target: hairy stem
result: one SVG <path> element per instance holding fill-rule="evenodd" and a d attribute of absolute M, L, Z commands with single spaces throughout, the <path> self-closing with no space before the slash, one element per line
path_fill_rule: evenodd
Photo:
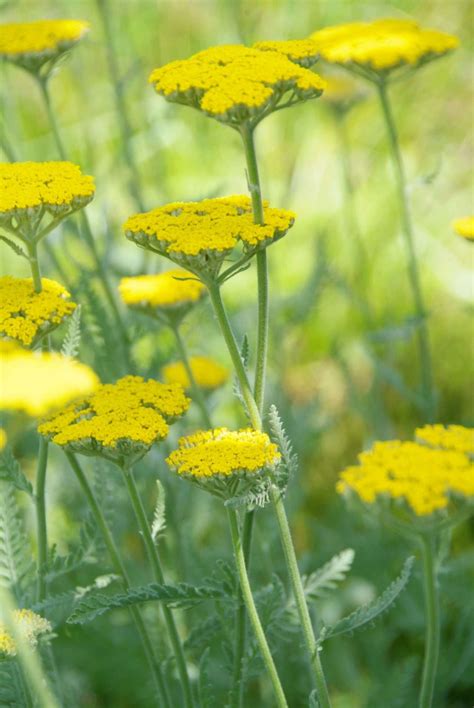
<path fill-rule="evenodd" d="M 122 470 L 125 482 L 147 554 L 156 581 L 161 584 L 165 583 L 164 575 L 156 544 L 152 536 L 146 513 L 133 476 L 133 471 L 125 466 Z M 184 705 L 188 708 L 193 708 L 194 704 L 192 690 L 183 649 L 173 615 L 169 607 L 163 604 L 162 609 L 170 640 L 174 653 L 183 693 Z"/>
<path fill-rule="evenodd" d="M 193 373 L 191 367 L 184 342 L 178 325 L 172 327 L 173 334 L 174 334 L 178 352 L 188 377 L 193 399 L 197 406 L 199 407 L 205 428 L 212 428 L 212 424 L 211 420 L 202 391 L 197 384 Z"/>
<path fill-rule="evenodd" d="M 122 587 L 126 590 L 130 588 L 130 581 L 125 567 L 103 513 L 92 489 L 75 455 L 66 452 L 67 458 L 79 482 L 104 541 L 115 573 L 120 576 Z M 140 637 L 147 660 L 152 674 L 155 687 L 161 701 L 157 704 L 165 708 L 172 708 L 166 684 L 159 664 L 155 656 L 150 638 L 147 632 L 141 613 L 138 608 L 132 606 L 129 610 Z"/>
<path fill-rule="evenodd" d="M 436 677 L 440 643 L 440 623 L 438 587 L 436 575 L 434 553 L 435 543 L 432 535 L 423 535 L 420 537 L 423 565 L 423 580 L 426 622 L 425 645 L 425 652 L 419 704 L 419 708 L 431 708 L 433 702 L 434 688 Z"/>

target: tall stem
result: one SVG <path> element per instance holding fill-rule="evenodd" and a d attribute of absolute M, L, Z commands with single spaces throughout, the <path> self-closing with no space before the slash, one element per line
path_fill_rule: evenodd
<path fill-rule="evenodd" d="M 228 517 L 236 565 L 243 597 L 262 657 L 272 684 L 275 695 L 276 705 L 280 708 L 287 708 L 287 703 L 276 668 L 258 614 L 253 597 L 249 581 L 238 524 L 238 515 L 234 510 L 227 508 Z"/>
<path fill-rule="evenodd" d="M 419 708 L 431 708 L 433 700 L 434 688 L 436 677 L 440 643 L 440 622 L 438 588 L 436 575 L 434 554 L 435 544 L 432 536 L 424 535 L 420 537 L 423 563 L 423 580 L 426 622 L 425 645 L 425 652 L 419 704 Z"/>
<path fill-rule="evenodd" d="M 155 579 L 159 584 L 165 584 L 165 579 L 157 547 L 153 539 L 147 517 L 131 469 L 124 466 L 122 470 L 124 479 L 134 511 Z M 181 642 L 172 612 L 167 606 L 163 604 L 162 609 L 170 640 L 174 653 L 181 682 L 181 687 L 183 692 L 184 704 L 187 708 L 193 708 L 194 704 L 191 686 Z"/>
<path fill-rule="evenodd" d="M 193 398 L 200 410 L 203 422 L 206 428 L 212 428 L 212 424 L 208 410 L 201 389 L 197 384 L 191 367 L 184 342 L 178 325 L 172 327 L 172 330 L 175 337 L 178 352 L 188 377 Z"/>
<path fill-rule="evenodd" d="M 427 315 L 421 286 L 414 240 L 414 234 L 407 193 L 406 177 L 395 123 L 391 107 L 386 83 L 382 81 L 376 84 L 387 131 L 395 174 L 400 209 L 403 233 L 407 250 L 408 272 L 416 315 L 418 319 L 417 328 L 417 334 L 421 373 L 421 389 L 426 408 L 427 422 L 432 422 L 435 416 L 435 399 L 432 375 L 432 366 L 428 327 L 426 319 Z"/>
<path fill-rule="evenodd" d="M 42 289 L 41 273 L 40 268 L 37 251 L 37 247 L 36 243 L 32 241 L 28 241 L 26 245 L 27 247 L 29 263 L 33 281 L 34 289 L 36 293 L 40 293 Z"/>
<path fill-rule="evenodd" d="M 46 597 L 46 590 L 45 569 L 47 561 L 47 552 L 48 548 L 45 495 L 46 487 L 46 476 L 48 453 L 48 442 L 44 437 L 40 436 L 39 441 L 39 448 L 37 465 L 35 498 L 38 553 L 37 566 L 37 591 L 36 595 L 38 603 Z"/>
<path fill-rule="evenodd" d="M 125 590 L 130 588 L 130 583 L 127 572 L 103 513 L 92 489 L 76 457 L 70 453 L 66 453 L 67 458 L 76 476 L 88 503 L 106 546 L 115 573 L 120 576 L 122 586 Z M 149 666 L 153 676 L 155 687 L 162 703 L 156 704 L 165 708 L 172 708 L 164 678 L 159 664 L 157 660 L 140 611 L 135 607 L 131 607 L 129 610 L 140 637 Z"/>

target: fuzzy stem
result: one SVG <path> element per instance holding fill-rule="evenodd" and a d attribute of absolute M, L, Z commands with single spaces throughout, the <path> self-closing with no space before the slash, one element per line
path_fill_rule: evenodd
<path fill-rule="evenodd" d="M 199 408 L 205 428 L 212 428 L 212 424 L 208 410 L 201 389 L 197 384 L 193 373 L 191 367 L 184 342 L 179 329 L 179 324 L 171 327 L 174 335 L 179 355 L 183 364 L 189 380 L 193 399 Z"/>
<path fill-rule="evenodd" d="M 124 479 L 134 511 L 152 570 L 156 581 L 161 584 L 165 583 L 164 575 L 156 544 L 152 537 L 151 531 L 139 492 L 131 469 L 123 466 L 122 470 Z M 165 605 L 161 605 L 170 640 L 174 653 L 183 693 L 184 705 L 188 708 L 193 708 L 194 702 L 183 649 L 172 611 Z"/>
<path fill-rule="evenodd" d="M 287 703 L 276 668 L 260 621 L 253 597 L 246 566 L 238 522 L 238 515 L 234 510 L 227 508 L 228 517 L 235 558 L 236 566 L 238 573 L 243 597 L 259 648 L 275 693 L 276 705 L 280 708 L 287 708 Z"/>
<path fill-rule="evenodd" d="M 419 702 L 419 708 L 431 708 L 433 700 L 434 688 L 436 677 L 440 643 L 440 621 L 438 589 L 435 566 L 434 553 L 435 544 L 432 536 L 423 534 L 420 538 L 423 564 L 423 579 L 426 621 L 425 651 L 422 680 Z"/>
<path fill-rule="evenodd" d="M 65 453 L 70 465 L 75 474 L 85 496 L 108 551 L 115 574 L 120 575 L 122 587 L 126 590 L 130 588 L 130 583 L 127 572 L 103 513 L 92 489 L 76 457 L 71 453 Z M 155 687 L 165 708 L 172 708 L 164 678 L 159 664 L 157 660 L 140 611 L 135 607 L 130 607 L 129 610 L 141 639 L 143 647 L 154 681 Z"/>
<path fill-rule="evenodd" d="M 406 178 L 397 131 L 392 111 L 387 88 L 385 81 L 381 81 L 376 84 L 388 135 L 396 181 L 402 224 L 402 229 L 407 250 L 408 272 L 416 315 L 419 321 L 416 326 L 421 373 L 421 389 L 426 409 L 427 421 L 432 422 L 435 416 L 435 399 L 432 375 L 432 366 L 428 327 L 426 319 L 427 315 L 421 286 L 414 237 L 414 233 L 408 200 Z"/>

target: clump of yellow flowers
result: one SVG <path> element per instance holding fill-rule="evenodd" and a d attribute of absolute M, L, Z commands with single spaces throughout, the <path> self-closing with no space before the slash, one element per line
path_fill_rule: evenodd
<path fill-rule="evenodd" d="M 13 621 L 21 634 L 31 647 L 36 647 L 40 638 L 52 633 L 52 627 L 49 621 L 31 610 L 27 609 L 22 609 L 13 611 Z M 17 648 L 14 639 L 2 624 L 0 624 L 0 659 L 2 654 L 7 657 L 15 657 L 17 653 Z"/>
<path fill-rule="evenodd" d="M 228 369 L 209 357 L 196 355 L 189 358 L 189 363 L 191 371 L 195 384 L 204 390 L 211 391 L 225 384 L 229 377 L 229 373 Z M 190 389 L 193 385 L 183 362 L 172 362 L 162 367 L 162 373 L 164 381 L 168 383 L 178 383 L 185 389 Z"/>
<path fill-rule="evenodd" d="M 439 424 L 429 425 L 416 429 L 415 434 L 416 439 L 421 442 L 429 445 L 432 447 L 456 451 L 470 455 L 474 455 L 474 429 L 465 427 L 460 425 L 452 425 L 446 426 Z"/>
<path fill-rule="evenodd" d="M 11 338 L 17 340 L 27 346 L 36 344 L 44 335 L 50 332 L 75 310 L 76 304 L 70 300 L 70 295 L 65 288 L 55 281 L 46 278 L 42 278 L 42 292 L 36 292 L 32 278 L 18 278 L 10 276 L 0 277 L 0 336 Z"/>
<path fill-rule="evenodd" d="M 166 437 L 169 430 L 169 423 L 185 413 L 190 402 L 179 384 L 164 384 L 154 380 L 145 380 L 141 377 L 129 375 L 122 378 L 113 384 L 103 384 L 91 395 L 78 401 L 54 414 L 40 425 L 38 429 L 39 433 L 70 452 L 76 452 L 87 455 L 97 455 L 118 463 L 136 461 L 142 457 L 155 442 Z"/>
<path fill-rule="evenodd" d="M 467 216 L 454 220 L 453 225 L 454 231 L 460 236 L 468 240 L 474 240 L 474 216 Z"/>

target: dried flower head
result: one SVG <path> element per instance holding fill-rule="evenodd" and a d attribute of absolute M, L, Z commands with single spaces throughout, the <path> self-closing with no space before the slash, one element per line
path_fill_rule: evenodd
<path fill-rule="evenodd" d="M 446 426 L 439 424 L 427 425 L 421 428 L 417 428 L 415 432 L 416 439 L 420 442 L 427 444 L 432 447 L 456 451 L 467 454 L 474 455 L 474 429 L 465 427 L 460 425 L 452 425 Z"/>
<path fill-rule="evenodd" d="M 269 51 L 237 45 L 222 45 L 204 50 L 184 60 L 174 61 L 154 70 L 149 79 L 159 94 L 169 101 L 191 106 L 220 121 L 235 127 L 250 120 L 254 125 L 273 111 L 286 93 L 291 92 L 291 103 L 318 97 L 324 89 L 325 83 L 318 75 L 289 60 L 283 52 Z M 304 42 L 304 48 L 297 50 L 295 45 L 294 54 L 308 60 L 307 48 Z"/>
<path fill-rule="evenodd" d="M 169 430 L 169 423 L 185 413 L 191 402 L 185 395 L 182 387 L 177 384 L 164 384 L 154 380 L 146 380 L 138 376 L 125 376 L 115 383 L 101 385 L 93 394 L 76 402 L 54 414 L 37 428 L 41 434 L 49 438 L 55 443 L 71 451 L 86 455 L 101 456 L 120 464 L 138 460 L 147 452 L 154 443 L 166 437 Z"/>
<path fill-rule="evenodd" d="M 466 455 L 457 451 L 442 449 L 435 449 L 413 442 L 390 441 L 376 443 L 372 450 L 359 454 L 359 465 L 347 468 L 342 474 L 336 490 L 341 493 L 352 489 L 365 503 L 374 504 L 381 497 L 387 497 L 392 500 L 404 500 L 416 515 L 425 516 L 447 508 L 449 504 L 451 494 L 467 497 L 474 495 L 474 470 Z"/>
<path fill-rule="evenodd" d="M 21 348 L 12 341 L 0 341 L 0 409 L 22 412 L 34 417 L 46 415 L 55 409 L 65 405 L 75 398 L 88 394 L 97 386 L 98 380 L 95 374 L 89 367 L 55 353 L 32 352 Z"/>
<path fill-rule="evenodd" d="M 51 66 L 60 56 L 70 49 L 87 33 L 89 26 L 87 22 L 76 20 L 56 20 L 42 20 L 27 22 L 0 24 L 0 59 L 12 62 L 31 72 L 36 73 L 47 66 Z"/>
<path fill-rule="evenodd" d="M 468 240 L 474 240 L 474 216 L 468 216 L 457 219 L 453 223 L 453 228 L 456 233 L 464 238 Z"/>
<path fill-rule="evenodd" d="M 229 373 L 228 369 L 209 357 L 201 356 L 192 356 L 189 360 L 191 370 L 194 380 L 199 387 L 205 390 L 214 390 L 225 384 L 229 377 Z M 163 367 L 162 372 L 164 381 L 168 383 L 178 383 L 185 389 L 191 389 L 191 383 L 186 368 L 181 361 L 170 363 Z"/>
<path fill-rule="evenodd" d="M 17 278 L 10 276 L 0 277 L 0 336 L 15 339 L 27 346 L 36 344 L 44 335 L 50 332 L 75 310 L 76 304 L 70 300 L 70 295 L 58 282 L 42 278 L 42 289 L 40 293 L 35 292 L 32 278 Z"/>
<path fill-rule="evenodd" d="M 22 609 L 13 611 L 13 621 L 20 633 L 31 647 L 36 647 L 40 638 L 52 632 L 52 627 L 49 621 L 29 609 Z M 2 624 L 0 624 L 0 656 L 14 657 L 17 653 L 17 648 L 14 639 Z"/>
<path fill-rule="evenodd" d="M 6 230 L 25 241 L 39 240 L 64 218 L 73 212 L 83 207 L 92 200 L 95 190 L 94 181 L 91 176 L 83 175 L 78 165 L 68 162 L 54 161 L 52 162 L 30 162 L 0 163 L 0 227 Z M 40 230 L 43 220 L 48 214 L 50 221 Z"/>
<path fill-rule="evenodd" d="M 416 67 L 445 54 L 458 46 L 459 40 L 454 36 L 435 30 L 421 28 L 414 20 L 382 19 L 366 23 L 358 22 L 339 25 L 325 28 L 311 35 L 322 57 L 328 62 L 361 69 L 371 72 L 388 72 L 404 66 Z"/>
<path fill-rule="evenodd" d="M 251 200 L 246 196 L 232 196 L 223 198 L 208 199 L 197 202 L 176 202 L 129 218 L 124 226 L 125 236 L 139 245 L 168 258 L 200 276 L 210 275 L 217 276 L 224 260 L 237 245 L 241 245 L 245 255 L 250 256 L 281 238 L 294 223 L 295 216 L 292 212 L 280 209 L 271 208 L 264 202 L 264 225 L 255 224 L 253 220 Z"/>

